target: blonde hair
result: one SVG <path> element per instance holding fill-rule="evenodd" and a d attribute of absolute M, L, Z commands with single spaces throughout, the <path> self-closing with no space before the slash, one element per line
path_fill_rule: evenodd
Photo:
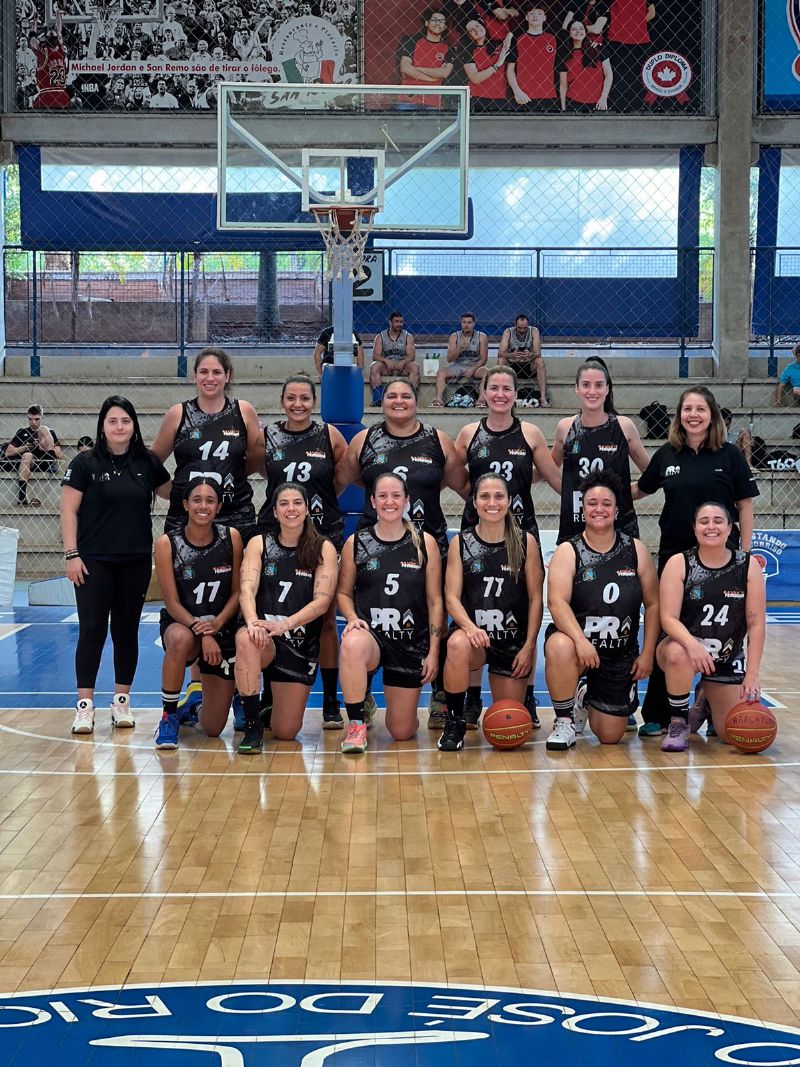
<path fill-rule="evenodd" d="M 504 518 L 504 542 L 509 566 L 514 578 L 518 578 L 525 561 L 525 546 L 520 529 L 513 515 L 509 505 Z M 507 484 L 501 476 L 492 472 L 488 472 L 483 474 L 477 479 L 473 488 L 473 504 L 476 504 L 478 490 L 485 481 L 492 480 L 499 482 L 505 489 L 506 495 L 510 503 L 510 497 Z"/>

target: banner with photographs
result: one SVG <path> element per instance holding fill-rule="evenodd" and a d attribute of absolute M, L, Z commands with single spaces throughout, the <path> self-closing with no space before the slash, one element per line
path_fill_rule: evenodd
<path fill-rule="evenodd" d="M 537 0 L 506 7 L 492 5 L 491 0 L 442 0 L 438 5 L 416 0 L 396 0 L 390 3 L 367 3 L 365 10 L 364 43 L 364 70 L 366 82 L 381 83 L 395 80 L 414 85 L 469 84 L 473 112 L 525 113 L 560 112 L 692 113 L 703 111 L 700 69 L 703 0 Z"/>
<path fill-rule="evenodd" d="M 358 81 L 358 0 L 196 0 L 17 0 L 16 109 L 132 112 L 162 110 L 205 111 L 216 109 L 216 85 L 219 81 L 344 83 Z"/>

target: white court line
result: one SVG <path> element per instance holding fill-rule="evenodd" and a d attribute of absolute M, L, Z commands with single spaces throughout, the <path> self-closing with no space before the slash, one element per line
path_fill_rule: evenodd
<path fill-rule="evenodd" d="M 598 890 L 582 889 L 562 890 L 554 888 L 537 890 L 521 889 L 513 890 L 464 888 L 451 890 L 389 890 L 225 891 L 195 891 L 85 892 L 0 894 L 0 901 L 31 901 L 136 900 L 155 899 L 159 900 L 248 899 L 385 898 L 452 898 L 469 897 L 536 898 L 570 897 L 588 898 L 685 899 L 752 899 L 769 901 L 777 899 L 800 899 L 800 891 L 782 890 L 726 891 L 682 890 L 665 889 L 657 890 Z"/>
<path fill-rule="evenodd" d="M 7 625 L 10 627 L 4 632 L 0 633 L 0 641 L 1 641 L 29 627 L 30 623 L 18 623 L 16 624 L 0 624 L 0 629 L 3 629 Z"/>
<path fill-rule="evenodd" d="M 553 774 L 627 774 L 711 771 L 793 769 L 800 768 L 800 761 L 773 762 L 766 760 L 732 764 L 678 764 L 665 766 L 643 765 L 631 765 L 627 767 L 610 767 L 566 766 L 539 768 L 484 768 L 466 769 L 462 767 L 372 771 L 362 770 L 356 756 L 347 756 L 342 765 L 353 769 L 329 771 L 312 768 L 302 771 L 275 771 L 266 768 L 250 771 L 190 771 L 166 769 L 134 771 L 120 771 L 113 769 L 80 770 L 0 769 L 0 776 L 86 777 L 177 778 L 185 777 L 232 778 L 303 778 L 346 777 L 463 776 L 531 776 Z M 319 752 L 312 754 L 319 757 L 341 756 L 338 752 Z M 157 758 L 176 755 L 175 750 L 170 750 Z M 483 750 L 490 756 L 491 750 Z M 304 753 L 293 753 L 300 757 Z"/>

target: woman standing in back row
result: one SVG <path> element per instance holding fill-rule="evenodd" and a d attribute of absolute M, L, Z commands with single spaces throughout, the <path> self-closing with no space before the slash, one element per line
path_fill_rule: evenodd
<path fill-rule="evenodd" d="M 181 529 L 186 518 L 183 502 L 186 487 L 191 479 L 202 474 L 213 479 L 220 485 L 221 503 L 216 523 L 238 529 L 245 546 L 256 529 L 256 519 L 248 473 L 257 468 L 261 461 L 258 445 L 260 432 L 257 414 L 251 403 L 228 396 L 233 378 L 233 366 L 229 356 L 222 348 L 208 347 L 199 352 L 195 360 L 193 373 L 197 396 L 168 408 L 153 444 L 153 452 L 163 462 L 174 453 L 175 467 L 169 508 L 164 528 L 166 533 Z M 179 717 L 184 720 L 203 698 L 199 671 L 192 667 L 192 682 L 179 709 Z M 242 714 L 237 725 L 243 729 Z"/>

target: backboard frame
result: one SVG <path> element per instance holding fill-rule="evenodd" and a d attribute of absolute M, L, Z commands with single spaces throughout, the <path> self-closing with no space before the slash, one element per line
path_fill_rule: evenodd
<path fill-rule="evenodd" d="M 282 119 L 308 114 L 302 102 L 304 94 L 333 101 L 349 94 L 393 98 L 432 95 L 428 87 L 397 85 L 262 83 L 223 82 L 218 82 L 217 147 L 217 228 L 224 231 L 256 231 L 298 236 L 317 233 L 317 224 L 306 210 L 311 203 L 336 203 L 336 192 L 313 190 L 302 165 L 292 168 L 231 114 L 231 97 L 249 92 L 284 93 L 286 100 L 298 100 L 275 114 Z M 331 149 L 329 140 L 326 145 L 297 141 L 295 146 L 306 161 L 318 153 L 351 158 L 374 158 L 378 176 L 372 190 L 347 197 L 349 202 L 383 206 L 383 193 L 438 150 L 447 146 L 457 150 L 459 180 L 457 218 L 454 224 L 427 225 L 416 222 L 381 222 L 379 213 L 373 231 L 373 237 L 463 239 L 471 234 L 472 220 L 468 194 L 469 132 L 469 89 L 465 86 L 436 87 L 435 95 L 455 108 L 451 111 L 424 108 L 390 112 L 408 123 L 441 115 L 453 118 L 429 142 L 419 147 L 397 168 L 380 174 L 383 153 L 376 143 L 375 148 Z M 285 177 L 296 189 L 308 218 L 285 221 L 230 218 L 228 210 L 229 134 Z M 366 109 L 348 115 L 373 119 L 386 113 Z M 255 119 L 249 114 L 247 118 L 254 121 L 270 119 L 269 111 Z M 342 112 L 331 110 L 331 117 L 343 117 Z M 396 147 L 386 131 L 387 141 Z M 297 121 L 292 128 L 296 139 Z"/>

